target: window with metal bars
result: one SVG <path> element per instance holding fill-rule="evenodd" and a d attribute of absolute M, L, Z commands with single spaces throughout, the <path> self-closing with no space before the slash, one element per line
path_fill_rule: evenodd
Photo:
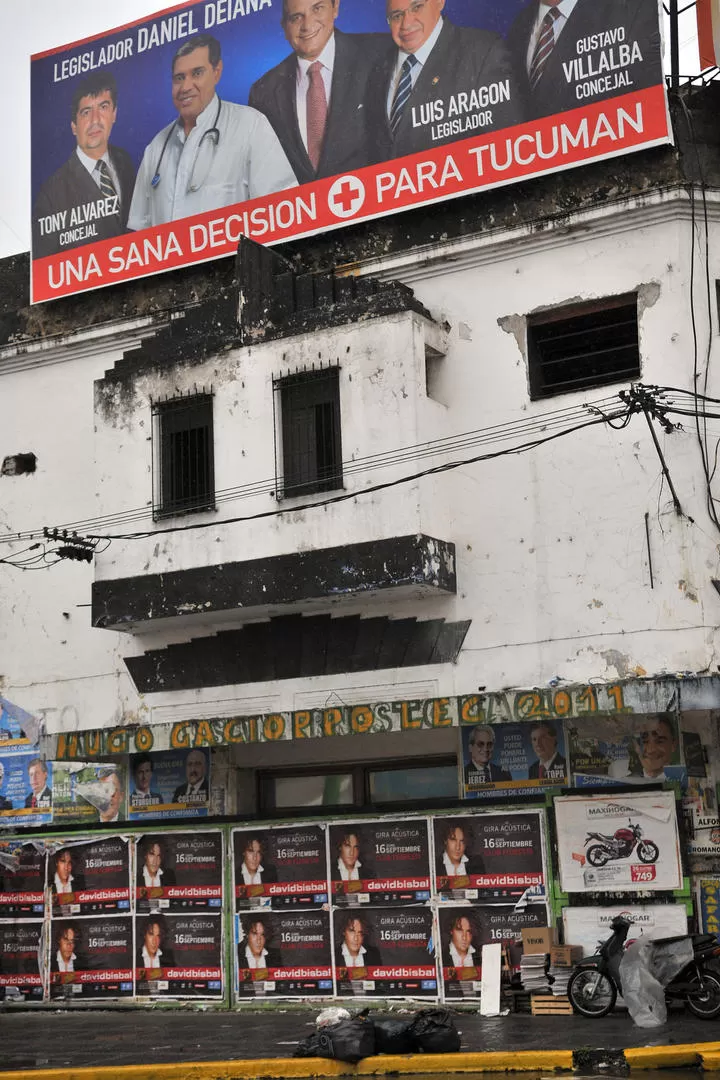
<path fill-rule="evenodd" d="M 626 294 L 593 302 L 570 305 L 529 317 L 527 326 L 530 393 L 532 400 L 631 379 L 640 376 L 637 300 L 636 294 Z"/>
<path fill-rule="evenodd" d="M 278 497 L 298 497 L 339 488 L 343 484 L 339 392 L 339 367 L 333 367 L 314 371 L 300 372 L 274 381 L 275 399 L 280 409 L 281 459 L 278 463 L 278 472 L 282 472 L 282 481 L 278 478 Z"/>
<path fill-rule="evenodd" d="M 213 509 L 215 505 L 213 437 L 213 394 L 202 393 L 153 404 L 153 438 L 155 442 L 154 465 L 154 515 L 156 519 L 171 515 Z"/>

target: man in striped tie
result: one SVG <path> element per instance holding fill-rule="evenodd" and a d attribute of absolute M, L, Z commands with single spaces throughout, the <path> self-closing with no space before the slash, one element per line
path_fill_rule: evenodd
<path fill-rule="evenodd" d="M 663 83 L 657 3 L 653 0 L 530 0 L 517 17 L 508 33 L 507 44 L 514 61 L 518 83 L 527 101 L 527 113 L 532 118 L 546 116 L 580 107 L 600 98 L 606 98 Z M 630 63 L 624 68 L 618 66 L 620 51 L 602 43 L 609 33 L 612 38 L 629 46 Z M 602 62 L 604 70 L 624 73 L 614 75 L 609 85 L 605 79 L 591 79 L 591 71 L 597 71 Z"/>
<path fill-rule="evenodd" d="M 135 170 L 131 157 L 125 150 L 110 144 L 110 134 L 117 118 L 117 87 L 115 79 L 109 71 L 97 70 L 78 83 L 72 99 L 70 128 L 76 141 L 75 149 L 66 162 L 42 185 L 33 208 L 33 258 L 60 253 L 84 244 L 114 237 L 126 231 L 126 225 L 135 179 Z"/>
<path fill-rule="evenodd" d="M 500 36 L 484 30 L 454 26 L 443 14 L 446 0 L 387 0 L 386 16 L 395 46 L 382 85 L 384 115 L 392 151 L 388 156 L 398 157 L 512 125 L 522 119 L 509 55 Z"/>

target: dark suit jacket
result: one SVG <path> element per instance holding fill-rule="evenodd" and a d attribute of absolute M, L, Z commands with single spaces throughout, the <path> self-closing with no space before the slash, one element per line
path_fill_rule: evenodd
<path fill-rule="evenodd" d="M 565 758 L 558 754 L 555 758 L 551 767 L 551 771 L 558 770 L 558 773 L 566 773 L 566 762 Z M 530 779 L 539 779 L 539 769 L 540 763 L 537 761 L 529 766 L 528 777 Z"/>
<path fill-rule="evenodd" d="M 186 783 L 176 789 L 173 796 L 173 802 L 183 801 L 187 796 L 188 789 L 189 785 Z M 202 801 L 202 798 L 207 799 L 208 795 L 207 783 L 203 783 L 200 788 L 198 794 L 198 801 Z"/>
<path fill-rule="evenodd" d="M 164 946 L 160 947 L 162 952 L 161 961 L 162 968 L 167 968 L 176 966 L 174 955 L 172 951 Z M 142 942 L 137 950 L 136 959 L 136 967 L 145 970 L 142 952 L 143 945 Z M 147 969 L 151 971 L 156 969 Z"/>
<path fill-rule="evenodd" d="M 88 970 L 88 963 L 86 957 L 82 951 L 74 950 L 76 958 L 74 962 L 74 972 Z M 57 972 L 58 970 L 57 955 L 58 949 L 57 945 L 52 949 L 51 962 L 51 970 Z"/>
<path fill-rule="evenodd" d="M 486 782 L 507 782 L 512 780 L 511 774 L 504 770 L 494 763 L 490 761 L 489 765 L 491 780 Z M 465 782 L 466 786 L 478 786 L 472 784 L 472 778 L 477 776 L 479 770 L 471 763 L 465 766 Z"/>
<path fill-rule="evenodd" d="M 314 170 L 300 135 L 297 116 L 296 83 L 298 66 L 296 55 L 292 54 L 253 83 L 247 104 L 265 114 L 272 125 L 300 184 L 308 183 L 316 179 L 355 170 L 382 160 L 377 130 L 373 130 L 366 102 L 373 82 L 379 77 L 381 65 L 388 52 L 387 36 L 383 34 L 345 34 L 335 29 L 335 57 L 326 130 L 318 170 Z"/>
<path fill-rule="evenodd" d="M 73 208 L 96 202 L 103 197 L 98 187 L 74 151 L 68 159 L 42 186 L 33 209 L 32 220 L 33 230 L 33 259 L 64 252 L 88 243 L 111 238 L 126 232 L 127 220 L 135 182 L 135 168 L 129 154 L 122 149 L 109 144 L 109 155 L 120 182 L 120 214 L 95 218 L 96 236 L 83 238 L 73 243 L 60 245 L 59 240 L 61 233 L 72 227 L 70 223 L 70 212 Z M 41 236 L 39 218 L 67 211 L 64 228 Z"/>
<path fill-rule="evenodd" d="M 161 879 L 162 884 L 162 888 L 176 885 L 176 876 L 174 871 L 164 867 L 160 867 L 163 871 Z M 137 883 L 138 887 L 145 887 L 145 881 L 143 873 L 143 865 L 138 866 L 137 879 Z"/>
<path fill-rule="evenodd" d="M 48 800 L 47 804 L 44 809 L 48 808 L 52 799 L 52 790 L 47 784 L 45 786 L 37 797 L 38 804 L 42 804 L 42 800 Z M 32 792 L 25 798 L 25 808 L 31 808 L 33 794 Z M 38 809 L 43 809 L 42 805 L 38 805 Z"/>
<path fill-rule="evenodd" d="M 372 945 L 365 945 L 365 954 L 364 958 L 366 967 L 371 966 L 381 966 L 382 962 L 380 953 L 377 947 Z M 336 967 L 341 968 L 346 966 L 342 951 L 341 945 L 336 948 Z"/>
<path fill-rule="evenodd" d="M 539 0 L 532 0 L 520 13 L 511 27 L 506 40 L 516 71 L 516 79 L 527 102 L 528 117 L 534 118 L 572 109 L 592 102 L 592 98 L 577 98 L 576 81 L 568 82 L 562 65 L 578 57 L 577 40 L 618 27 L 626 27 L 626 42 L 638 41 L 644 62 L 632 64 L 628 70 L 633 83 L 612 93 L 621 94 L 648 87 L 663 80 L 660 53 L 659 25 L 655 5 L 644 0 L 578 0 L 547 63 L 536 89 L 531 92 L 527 70 L 527 57 L 531 33 L 538 15 Z"/>
<path fill-rule="evenodd" d="M 8 799 L 4 796 L 0 796 L 0 810 L 9 810 L 13 809 L 13 805 L 12 801 Z"/>
<path fill-rule="evenodd" d="M 469 856 L 465 868 L 467 876 L 480 875 L 485 874 L 485 867 L 484 862 L 481 856 Z M 441 854 L 436 860 L 436 877 L 447 877 L 447 872 Z"/>
<path fill-rule="evenodd" d="M 85 879 L 83 873 L 77 873 L 73 871 L 73 879 L 72 883 L 73 893 L 74 894 L 85 889 Z M 54 871 L 50 870 L 51 892 L 54 897 L 58 895 L 54 881 Z M 64 896 L 67 894 L 60 894 L 59 902 L 64 902 Z"/>
<path fill-rule="evenodd" d="M 518 123 L 522 120 L 521 101 L 510 57 L 501 36 L 481 29 L 457 27 L 444 17 L 442 30 L 414 86 L 395 137 L 391 136 L 387 112 L 387 101 L 390 84 L 395 72 L 397 49 L 394 45 L 385 64 L 382 77 L 377 86 L 373 110 L 374 122 L 383 133 L 385 141 L 385 158 L 398 157 L 432 148 Z M 444 122 L 467 117 L 479 110 L 448 116 L 451 99 L 461 92 L 468 92 L 504 80 L 510 80 L 510 100 L 491 107 L 493 115 L 491 124 L 483 128 L 448 134 L 433 141 L 431 123 L 413 127 L 413 116 L 419 124 L 422 106 L 441 100 L 444 107 Z"/>

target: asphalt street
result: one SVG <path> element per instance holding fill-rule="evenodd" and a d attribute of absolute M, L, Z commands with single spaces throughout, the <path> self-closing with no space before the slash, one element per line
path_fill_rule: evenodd
<path fill-rule="evenodd" d="M 317 1009 L 284 1011 L 278 1007 L 262 1012 L 203 1012 L 186 1010 L 60 1011 L 0 1011 L 0 1070 L 235 1060 L 292 1056 L 295 1045 L 313 1031 Z M 649 1030 L 637 1029 L 624 1011 L 595 1021 L 575 1016 L 541 1017 L 519 1014 L 487 1020 L 474 1013 L 458 1013 L 455 1020 L 462 1034 L 463 1051 L 598 1048 L 607 1052 L 630 1047 L 714 1041 L 720 1039 L 720 1021 L 702 1021 L 681 1011 L 672 1013 L 665 1027 Z"/>

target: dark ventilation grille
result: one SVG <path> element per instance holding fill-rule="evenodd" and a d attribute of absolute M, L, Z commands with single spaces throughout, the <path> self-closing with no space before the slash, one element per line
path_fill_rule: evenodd
<path fill-rule="evenodd" d="M 573 305 L 528 318 L 528 345 L 531 397 L 535 399 L 616 382 L 628 381 L 639 376 L 640 367 L 636 294 L 629 294 L 587 304 Z"/>
<path fill-rule="evenodd" d="M 154 454 L 155 470 L 154 515 L 156 519 L 170 515 L 214 509 L 213 408 L 213 395 L 203 393 L 155 404 L 153 408 L 153 434 L 158 451 Z"/>
<path fill-rule="evenodd" d="M 339 382 L 339 367 L 302 372 L 274 381 L 275 398 L 280 410 L 280 429 L 282 444 L 281 459 L 278 463 L 278 498 L 296 497 L 341 488 L 343 483 L 340 420 Z"/>

